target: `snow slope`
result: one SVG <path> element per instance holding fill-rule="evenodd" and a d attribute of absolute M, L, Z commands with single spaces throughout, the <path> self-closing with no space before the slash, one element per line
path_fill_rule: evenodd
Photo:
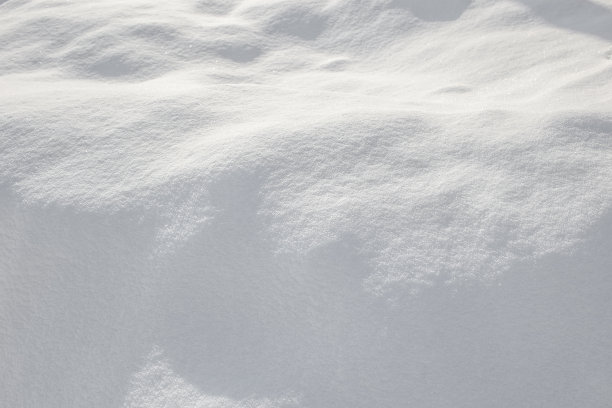
<path fill-rule="evenodd" d="M 612 2 L 608 0 L 186 0 L 176 1 L 0 0 L 0 407 L 234 408 L 485 407 L 611 407 L 612 400 Z"/>

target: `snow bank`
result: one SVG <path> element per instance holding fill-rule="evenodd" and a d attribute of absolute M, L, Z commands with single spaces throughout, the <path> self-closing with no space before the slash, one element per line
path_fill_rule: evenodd
<path fill-rule="evenodd" d="M 4 0 L 0 10 L 0 403 L 15 407 L 412 407 L 606 407 L 612 405 L 612 275 L 612 3 L 600 0 L 368 0 L 292 1 L 270 0 L 156 2 Z"/>

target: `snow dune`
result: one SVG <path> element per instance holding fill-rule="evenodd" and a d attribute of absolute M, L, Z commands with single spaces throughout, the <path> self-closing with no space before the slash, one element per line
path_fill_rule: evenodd
<path fill-rule="evenodd" d="M 236 408 L 249 407 L 595 407 L 612 407 L 612 3 L 608 0 L 186 0 L 167 2 L 0 0 L 0 405 L 10 407 Z"/>

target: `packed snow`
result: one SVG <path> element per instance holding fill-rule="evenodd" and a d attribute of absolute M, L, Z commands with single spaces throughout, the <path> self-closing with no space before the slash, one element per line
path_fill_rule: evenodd
<path fill-rule="evenodd" d="M 405 407 L 430 408 L 609 408 L 612 404 L 612 0 L 182 0 L 163 2 L 144 0 L 0 0 L 0 406 L 16 408 L 392 408 Z"/>

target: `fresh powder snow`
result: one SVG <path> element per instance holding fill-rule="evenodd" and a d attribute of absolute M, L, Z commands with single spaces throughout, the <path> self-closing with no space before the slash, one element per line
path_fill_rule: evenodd
<path fill-rule="evenodd" d="M 0 0 L 0 407 L 15 408 L 607 408 L 612 407 L 612 0 Z"/>

